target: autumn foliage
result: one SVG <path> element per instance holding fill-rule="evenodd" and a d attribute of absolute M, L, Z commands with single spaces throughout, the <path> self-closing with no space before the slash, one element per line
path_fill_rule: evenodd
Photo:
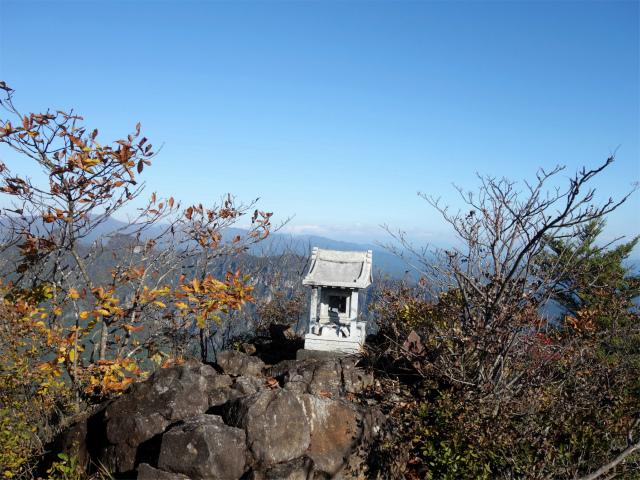
<path fill-rule="evenodd" d="M 388 348 L 382 359 L 408 365 L 417 379 L 415 386 L 426 397 L 406 410 L 398 438 L 412 457 L 405 474 L 411 478 L 596 478 L 604 474 L 639 479 L 640 453 L 640 314 L 633 298 L 638 292 L 638 278 L 623 263 L 638 240 L 615 248 L 597 247 L 594 238 L 601 231 L 602 218 L 625 200 L 604 202 L 595 207 L 594 192 L 586 183 L 613 162 L 613 156 L 599 168 L 577 172 L 565 190 L 558 188 L 547 194 L 542 187 L 563 168 L 538 173 L 537 182 L 527 183 L 522 192 L 511 180 L 482 177 L 479 192 L 460 192 L 471 211 L 452 213 L 436 199 L 426 198 L 456 230 L 459 242 L 452 250 L 415 251 L 401 233 L 395 235 L 405 250 L 391 248 L 419 272 L 419 281 L 381 278 L 375 290 L 372 309 Z M 565 310 L 557 318 L 544 313 L 551 302 L 558 302 Z M 403 343 L 412 329 L 420 338 L 419 346 Z"/>
<path fill-rule="evenodd" d="M 238 269 L 217 280 L 207 272 L 214 258 L 238 253 L 270 235 L 270 215 L 238 202 L 230 194 L 209 208 L 198 205 L 184 207 L 172 197 L 161 199 L 154 194 L 122 231 L 106 232 L 101 228 L 111 216 L 143 192 L 141 176 L 155 154 L 139 123 L 132 133 L 109 144 L 99 143 L 97 129 L 89 130 L 81 125 L 82 117 L 63 111 L 21 114 L 13 103 L 13 91 L 0 81 L 5 97 L 0 103 L 9 117 L 0 120 L 0 143 L 19 154 L 20 162 L 31 161 L 30 168 L 39 167 L 46 181 L 41 184 L 0 162 L 0 192 L 13 201 L 1 216 L 4 283 L 0 284 L 0 336 L 0 415 L 1 429 L 0 466 L 5 476 L 29 476 L 34 460 L 67 416 L 87 406 L 87 402 L 123 391 L 133 382 L 145 378 L 153 367 L 183 362 L 189 354 L 205 359 L 211 350 L 210 325 L 221 321 L 221 316 L 254 300 L 246 277 Z M 250 225 L 245 234 L 225 240 L 223 230 L 251 211 Z M 161 233 L 149 238 L 148 227 L 161 225 Z M 112 265 L 105 276 L 95 275 L 101 265 Z"/>

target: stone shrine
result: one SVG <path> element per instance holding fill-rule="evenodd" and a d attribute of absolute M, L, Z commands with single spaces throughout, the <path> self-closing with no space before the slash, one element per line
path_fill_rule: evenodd
<path fill-rule="evenodd" d="M 312 287 L 309 323 L 305 340 L 305 350 L 311 350 L 344 353 L 359 353 L 366 337 L 366 322 L 358 321 L 358 292 L 372 283 L 372 250 L 366 252 L 325 250 L 314 247 L 312 254 L 310 270 L 301 283 Z"/>

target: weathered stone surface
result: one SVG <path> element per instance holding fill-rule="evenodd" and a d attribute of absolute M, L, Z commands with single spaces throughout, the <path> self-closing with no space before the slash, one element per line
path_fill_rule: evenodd
<path fill-rule="evenodd" d="M 265 480 L 309 480 L 313 478 L 313 461 L 308 457 L 302 457 L 286 463 L 276 465 L 267 471 L 265 476 Z"/>
<path fill-rule="evenodd" d="M 296 368 L 304 362 L 297 360 L 285 360 L 273 365 L 267 367 L 264 372 L 265 376 L 277 378 L 277 377 L 281 377 L 289 371 Z"/>
<path fill-rule="evenodd" d="M 314 462 L 316 469 L 334 476 L 346 464 L 350 453 L 362 434 L 358 412 L 349 404 L 343 403 L 329 398 L 316 395 L 304 394 L 301 398 L 301 402 L 310 425 L 311 441 L 307 454 Z"/>
<path fill-rule="evenodd" d="M 123 395 L 106 408 L 105 417 L 107 441 L 116 447 L 104 449 L 101 461 L 115 466 L 115 472 L 129 472 L 135 468 L 138 445 L 163 432 L 168 425 L 174 422 L 199 413 L 204 413 L 209 407 L 208 396 L 205 392 L 207 384 L 204 377 L 185 364 L 175 367 L 157 371 L 145 382 L 133 385 L 128 394 Z"/>
<path fill-rule="evenodd" d="M 278 464 L 264 472 L 257 470 L 252 471 L 247 478 L 249 480 L 311 480 L 314 478 L 313 469 L 313 461 L 309 458 L 307 456 L 295 459 L 289 462 Z"/>
<path fill-rule="evenodd" d="M 216 362 L 225 374 L 234 375 L 239 375 L 260 376 L 265 365 L 263 361 L 256 357 L 252 357 L 237 351 L 231 350 L 216 353 Z"/>
<path fill-rule="evenodd" d="M 184 476 L 166 472 L 156 469 L 145 463 L 138 465 L 138 473 L 137 480 L 183 480 L 188 477 Z"/>
<path fill-rule="evenodd" d="M 354 356 L 354 354 L 347 353 L 343 352 L 327 351 L 317 350 L 308 350 L 303 348 L 296 352 L 296 360 L 305 360 L 310 359 L 320 361 L 340 360 L 340 358 L 347 357 L 349 358 Z"/>
<path fill-rule="evenodd" d="M 252 376 L 239 376 L 235 381 L 230 388 L 238 392 L 243 396 L 247 396 L 255 393 L 266 388 L 264 379 Z"/>
<path fill-rule="evenodd" d="M 137 450 L 137 446 L 132 446 L 125 442 L 116 444 L 114 449 L 115 453 L 115 461 L 116 471 L 121 473 L 130 471 L 134 470 L 135 466 L 135 462 Z"/>
<path fill-rule="evenodd" d="M 196 365 L 192 367 L 192 371 L 198 373 L 204 377 L 218 377 L 219 375 L 217 371 L 210 365 L 206 364 L 196 364 Z"/>
<path fill-rule="evenodd" d="M 299 401 L 293 392 L 279 389 L 275 390 L 263 390 L 247 397 L 241 398 L 229 403 L 223 414 L 227 424 L 243 428 L 247 435 L 247 443 L 251 452 L 257 461 L 268 465 L 290 461 L 305 454 L 310 442 L 310 433 L 307 418 Z"/>
<path fill-rule="evenodd" d="M 205 412 L 208 407 L 208 401 L 205 393 L 207 385 L 205 378 L 201 375 L 191 370 L 188 365 L 180 365 L 175 367 L 157 371 L 145 382 L 134 384 L 128 393 L 120 397 L 107 408 L 105 420 L 109 421 L 119 416 L 135 412 L 145 416 L 160 415 L 171 423 L 196 414 Z M 114 443 L 118 441 L 109 439 Z"/>
<path fill-rule="evenodd" d="M 373 375 L 368 374 L 355 367 L 355 361 L 348 359 L 342 359 L 340 363 L 342 367 L 342 382 L 345 391 L 352 394 L 361 392 L 373 384 Z"/>
<path fill-rule="evenodd" d="M 216 407 L 221 406 L 230 401 L 244 396 L 241 392 L 236 389 L 231 389 L 230 387 L 220 388 L 221 389 L 214 390 L 208 393 L 209 405 L 211 407 Z"/>
<path fill-rule="evenodd" d="M 272 379 L 249 375 L 234 377 L 218 374 L 211 366 L 194 363 L 157 371 L 147 381 L 136 384 L 125 394 L 100 406 L 89 418 L 74 425 L 58 443 L 58 452 L 78 442 L 78 459 L 85 463 L 102 464 L 118 478 L 164 479 L 193 478 L 250 478 L 259 479 L 364 478 L 368 457 L 379 430 L 385 419 L 377 409 L 361 406 L 339 398 L 347 392 L 358 392 L 372 382 L 369 376 L 354 366 L 354 360 L 342 358 L 330 361 L 288 361 L 271 368 L 268 373 L 278 379 L 282 388 Z"/>
<path fill-rule="evenodd" d="M 238 479 L 243 474 L 245 465 L 245 433 L 242 429 L 226 426 L 219 416 L 209 415 L 197 415 L 186 419 L 166 432 L 163 436 L 161 449 L 158 462 L 159 469 L 173 473 L 185 475 L 191 479 Z"/>
<path fill-rule="evenodd" d="M 359 393 L 372 384 L 374 380 L 372 376 L 355 367 L 355 360 L 345 358 L 320 362 L 311 360 L 290 363 L 288 371 L 281 375 L 286 389 L 301 393 L 310 393 L 327 392 L 334 396 L 341 394 L 344 390 L 348 393 Z"/>
<path fill-rule="evenodd" d="M 339 361 L 334 361 L 318 362 L 311 360 L 302 362 L 284 374 L 283 380 L 285 384 L 285 389 L 300 393 L 309 393 L 326 392 L 336 396 L 340 393 L 341 377 L 341 367 Z"/>
<path fill-rule="evenodd" d="M 205 376 L 206 386 L 205 391 L 208 392 L 218 389 L 228 387 L 233 383 L 233 379 L 228 375 L 223 374 L 219 375 L 216 372 L 216 375 L 209 375 Z"/>
<path fill-rule="evenodd" d="M 381 412 L 368 410 L 364 408 L 344 401 L 318 395 L 304 394 L 299 398 L 310 423 L 311 442 L 307 454 L 314 462 L 314 470 L 323 472 L 331 476 L 355 478 L 362 477 L 366 472 L 366 459 L 370 446 L 379 436 L 380 428 L 384 422 L 384 418 Z M 347 470 L 351 475 L 346 475 Z"/>
<path fill-rule="evenodd" d="M 170 422 L 163 416 L 158 413 L 146 411 L 140 412 L 128 412 L 125 410 L 115 414 L 112 413 L 112 418 L 108 421 L 106 429 L 108 438 L 111 443 L 115 444 L 126 442 L 133 446 L 137 445 L 151 438 L 156 434 L 162 432 Z M 113 406 L 113 408 L 119 407 L 116 401 Z"/>

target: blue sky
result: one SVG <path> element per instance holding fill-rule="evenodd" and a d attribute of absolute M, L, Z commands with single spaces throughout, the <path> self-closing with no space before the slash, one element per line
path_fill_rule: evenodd
<path fill-rule="evenodd" d="M 356 1 L 290 2 L 268 1 L 0 1 L 0 79 L 16 90 L 15 103 L 24 111 L 74 108 L 103 142 L 123 137 L 139 122 L 154 146 L 165 145 L 145 174 L 148 196 L 153 191 L 191 203 L 211 204 L 228 192 L 247 202 L 260 196 L 260 209 L 273 212 L 277 220 L 296 215 L 286 228 L 293 233 L 314 233 L 341 240 L 364 242 L 388 239 L 380 224 L 407 231 L 415 242 L 447 243 L 452 231 L 416 192 L 430 193 L 457 208 L 460 204 L 451 182 L 473 191 L 478 185 L 476 173 L 532 180 L 537 169 L 566 165 L 566 174 L 556 180 L 561 187 L 578 168 L 599 166 L 616 147 L 618 160 L 594 182 L 599 200 L 620 197 L 640 175 L 639 1 Z M 608 219 L 607 237 L 640 234 L 640 191 Z M 10 165 L 11 153 L 0 151 Z"/>

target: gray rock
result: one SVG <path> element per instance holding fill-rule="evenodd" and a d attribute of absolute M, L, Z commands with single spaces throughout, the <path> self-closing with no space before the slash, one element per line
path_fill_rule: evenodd
<path fill-rule="evenodd" d="M 368 387 L 373 385 L 373 376 L 362 371 L 362 369 L 355 367 L 355 361 L 351 359 L 345 358 L 341 360 L 343 386 L 346 392 L 351 393 L 360 393 Z"/>
<path fill-rule="evenodd" d="M 243 396 L 247 396 L 255 393 L 266 388 L 264 379 L 252 376 L 239 376 L 235 381 L 230 388 L 238 392 Z"/>
<path fill-rule="evenodd" d="M 145 382 L 135 384 L 128 393 L 121 396 L 106 408 L 104 417 L 107 441 L 115 448 L 105 448 L 99 460 L 106 464 L 115 465 L 115 473 L 131 472 L 135 467 L 138 445 L 163 432 L 169 424 L 206 411 L 209 407 L 208 396 L 205 392 L 207 382 L 199 373 L 192 371 L 189 365 L 185 364 L 175 367 L 157 371 Z"/>
<path fill-rule="evenodd" d="M 340 395 L 342 371 L 339 361 L 333 361 L 320 362 L 312 361 L 305 361 L 299 363 L 290 370 L 284 376 L 284 388 L 297 393 L 309 393 L 326 392 L 332 395 Z"/>
<path fill-rule="evenodd" d="M 342 358 L 334 360 L 320 361 L 311 360 L 291 362 L 278 368 L 287 368 L 286 372 L 275 370 L 276 373 L 282 376 L 286 389 L 299 393 L 311 393 L 326 392 L 336 396 L 344 392 L 351 393 L 358 393 L 373 384 L 373 376 L 365 373 L 360 369 L 355 367 L 355 360 L 351 358 Z"/>
<path fill-rule="evenodd" d="M 310 434 L 308 421 L 303 409 L 295 394 L 281 389 L 274 390 L 263 390 L 247 397 L 240 398 L 228 403 L 223 413 L 226 423 L 244 429 L 247 435 L 247 443 L 252 454 L 259 463 L 270 465 L 289 461 L 304 455 L 310 443 Z"/>
<path fill-rule="evenodd" d="M 313 477 L 313 467 L 314 463 L 310 458 L 305 456 L 286 463 L 277 464 L 266 472 L 265 480 L 311 480 Z"/>
<path fill-rule="evenodd" d="M 210 365 L 204 364 L 195 364 L 197 365 L 191 369 L 195 372 L 198 373 L 204 377 L 215 377 L 219 376 L 218 372 Z"/>
<path fill-rule="evenodd" d="M 151 438 L 156 434 L 162 432 L 171 423 L 166 418 L 158 413 L 143 410 L 142 412 L 135 411 L 133 412 L 121 411 L 116 414 L 112 413 L 112 417 L 106 427 L 107 437 L 110 442 L 116 444 L 126 442 L 133 447 Z M 116 401 L 113 406 L 113 410 L 119 406 Z"/>
<path fill-rule="evenodd" d="M 306 454 L 314 461 L 314 470 L 322 472 L 334 478 L 357 478 L 366 475 L 367 458 L 371 445 L 379 438 L 384 421 L 384 417 L 381 412 L 368 409 L 341 400 L 315 395 L 306 394 L 301 396 L 300 400 L 310 424 L 311 442 Z"/>
<path fill-rule="evenodd" d="M 222 388 L 229 387 L 233 382 L 232 378 L 228 375 L 218 375 L 217 372 L 215 376 L 211 375 L 205 376 L 206 386 L 205 391 L 208 392 L 218 389 Z"/>
<path fill-rule="evenodd" d="M 219 375 L 211 366 L 195 363 L 157 371 L 147 381 L 134 384 L 128 392 L 102 405 L 87 419 L 73 426 L 59 445 L 59 450 L 75 454 L 84 464 L 100 462 L 117 477 L 135 477 L 136 473 L 141 479 L 214 478 L 237 478 L 250 471 L 249 478 L 259 479 L 362 478 L 366 473 L 367 459 L 385 420 L 379 410 L 354 404 L 339 398 L 346 392 L 357 392 L 371 384 L 371 377 L 354 366 L 353 360 L 343 358 L 329 361 L 289 361 L 272 367 L 270 372 L 285 388 L 281 389 L 273 380 L 247 374 L 233 378 L 228 375 Z M 230 372 L 241 371 L 228 366 L 234 363 L 262 366 L 245 355 L 234 353 L 221 356 L 229 360 L 227 367 Z M 205 414 L 211 406 L 222 412 L 223 418 Z M 69 450 L 78 441 L 78 450 Z"/>
<path fill-rule="evenodd" d="M 138 473 L 137 480 L 183 480 L 187 477 L 166 472 L 156 469 L 145 463 L 138 465 Z"/>
<path fill-rule="evenodd" d="M 332 351 L 312 350 L 301 349 L 296 352 L 296 361 L 311 359 L 319 361 L 333 361 L 338 360 L 345 357 L 354 357 L 354 354 L 344 353 Z"/>
<path fill-rule="evenodd" d="M 184 420 L 172 428 L 163 435 L 162 445 L 158 461 L 158 469 L 177 474 L 182 474 L 192 479 L 239 479 L 244 472 L 246 443 L 245 438 L 245 433 L 242 429 L 226 426 L 219 416 L 209 415 L 197 415 Z"/>
<path fill-rule="evenodd" d="M 208 393 L 209 407 L 214 407 L 221 406 L 230 401 L 245 396 L 242 392 L 236 389 L 231 389 L 230 387 L 226 387 Z"/>
<path fill-rule="evenodd" d="M 349 456 L 362 434 L 358 412 L 349 404 L 340 402 L 330 398 L 316 395 L 305 394 L 301 396 L 301 402 L 310 425 L 311 441 L 307 454 L 314 462 L 314 468 L 332 476 L 336 474 L 346 465 Z"/>
<path fill-rule="evenodd" d="M 247 477 L 248 480 L 311 480 L 314 478 L 313 471 L 313 461 L 309 458 L 307 456 L 295 459 L 289 462 L 278 464 L 264 472 L 257 470 L 252 471 Z"/>
<path fill-rule="evenodd" d="M 260 376 L 265 365 L 263 361 L 256 357 L 252 357 L 240 352 L 232 350 L 227 350 L 216 354 L 216 362 L 224 372 L 225 374 L 234 375 L 239 375 Z"/>
<path fill-rule="evenodd" d="M 230 395 L 231 389 L 228 387 L 224 388 L 218 389 L 208 392 L 208 401 L 209 407 L 213 407 L 220 406 L 226 403 L 230 400 Z"/>
<path fill-rule="evenodd" d="M 127 395 L 128 399 L 124 401 L 120 398 L 109 406 L 105 419 L 108 419 L 123 412 L 132 411 L 132 407 L 139 412 L 158 413 L 171 422 L 175 422 L 199 413 L 204 413 L 208 407 L 208 402 L 206 392 L 207 382 L 203 376 L 191 370 L 188 364 L 184 364 L 174 367 L 156 371 L 147 381 L 135 384 Z M 135 406 L 131 405 L 132 400 Z"/>

